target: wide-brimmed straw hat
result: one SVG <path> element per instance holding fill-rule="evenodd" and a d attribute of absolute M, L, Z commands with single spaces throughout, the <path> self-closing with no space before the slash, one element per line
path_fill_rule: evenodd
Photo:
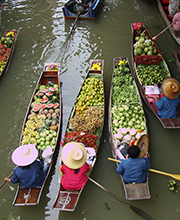
<path fill-rule="evenodd" d="M 35 144 L 30 144 L 28 145 L 24 145 L 20 146 L 14 150 L 14 152 L 12 154 L 12 161 L 18 166 L 26 166 L 34 162 L 36 159 L 38 155 L 38 152 L 35 146 Z"/>
<path fill-rule="evenodd" d="M 166 98 L 171 99 L 176 99 L 180 94 L 180 86 L 179 82 L 175 79 L 171 77 L 164 79 L 161 85 L 161 89 L 162 93 Z"/>
<path fill-rule="evenodd" d="M 61 158 L 64 164 L 68 167 L 72 169 L 78 169 L 84 165 L 86 161 L 87 157 L 87 153 L 85 149 L 84 144 L 80 142 L 68 142 L 62 149 L 61 154 Z"/>
<path fill-rule="evenodd" d="M 140 153 L 139 158 L 143 158 L 145 156 L 145 152 L 148 152 L 149 150 L 149 139 L 147 135 L 145 134 L 144 134 L 135 142 L 135 146 L 136 144 L 140 149 Z"/>

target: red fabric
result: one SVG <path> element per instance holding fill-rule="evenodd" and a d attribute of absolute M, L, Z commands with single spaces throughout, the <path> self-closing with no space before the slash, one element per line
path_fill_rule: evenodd
<path fill-rule="evenodd" d="M 86 162 L 80 169 L 79 173 L 75 174 L 73 169 L 68 168 L 64 163 L 61 168 L 62 169 L 60 169 L 63 174 L 62 176 L 61 183 L 63 187 L 67 190 L 78 190 L 80 189 L 86 184 L 87 180 L 87 175 L 86 177 L 85 172 L 88 172 L 90 169 L 90 164 L 89 166 Z"/>

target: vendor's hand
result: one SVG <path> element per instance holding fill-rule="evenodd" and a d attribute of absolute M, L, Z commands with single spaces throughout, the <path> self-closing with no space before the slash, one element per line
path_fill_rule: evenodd
<path fill-rule="evenodd" d="M 127 154 L 126 157 L 127 160 L 129 158 L 129 154 Z"/>
<path fill-rule="evenodd" d="M 145 152 L 144 158 L 147 158 L 148 156 L 148 152 Z"/>
<path fill-rule="evenodd" d="M 10 182 L 10 180 L 7 176 L 6 178 L 5 176 L 4 181 Z"/>

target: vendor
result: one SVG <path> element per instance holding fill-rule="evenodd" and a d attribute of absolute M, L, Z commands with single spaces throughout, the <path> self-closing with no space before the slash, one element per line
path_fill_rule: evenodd
<path fill-rule="evenodd" d="M 21 187 L 28 188 L 34 188 L 42 185 L 45 179 L 46 170 L 45 172 L 46 168 L 43 161 L 37 160 L 38 152 L 35 146 L 35 144 L 30 144 L 28 145 L 22 145 L 15 149 L 12 155 L 12 161 L 18 166 L 14 169 L 12 178 L 5 177 L 4 180 L 14 184 L 18 182 Z"/>
<path fill-rule="evenodd" d="M 62 149 L 61 153 L 61 157 L 63 164 L 63 165 L 59 167 L 60 171 L 63 174 L 61 179 L 61 183 L 64 189 L 69 190 L 78 190 L 82 188 L 86 183 L 87 181 L 87 177 L 86 172 L 90 171 L 90 165 L 86 162 L 87 158 L 87 153 L 83 143 L 77 142 L 68 142 Z"/>
<path fill-rule="evenodd" d="M 171 77 L 169 78 L 167 78 L 162 82 L 161 87 L 161 91 L 164 96 L 159 100 L 156 100 L 158 99 L 154 97 L 155 101 L 155 104 L 158 110 L 158 113 L 159 117 L 164 118 L 176 118 L 177 116 L 177 108 L 180 102 L 179 96 L 180 94 L 180 86 L 179 82 L 175 79 Z"/>

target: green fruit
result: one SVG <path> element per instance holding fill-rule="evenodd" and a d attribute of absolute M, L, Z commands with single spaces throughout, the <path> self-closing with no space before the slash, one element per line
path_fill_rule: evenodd
<path fill-rule="evenodd" d="M 143 53 L 143 50 L 140 48 L 137 49 L 137 54 L 140 55 Z"/>
<path fill-rule="evenodd" d="M 135 41 L 139 41 L 140 37 L 138 35 L 135 39 Z"/>
<path fill-rule="evenodd" d="M 148 51 L 147 54 L 148 55 L 152 55 L 153 54 L 152 51 Z"/>

